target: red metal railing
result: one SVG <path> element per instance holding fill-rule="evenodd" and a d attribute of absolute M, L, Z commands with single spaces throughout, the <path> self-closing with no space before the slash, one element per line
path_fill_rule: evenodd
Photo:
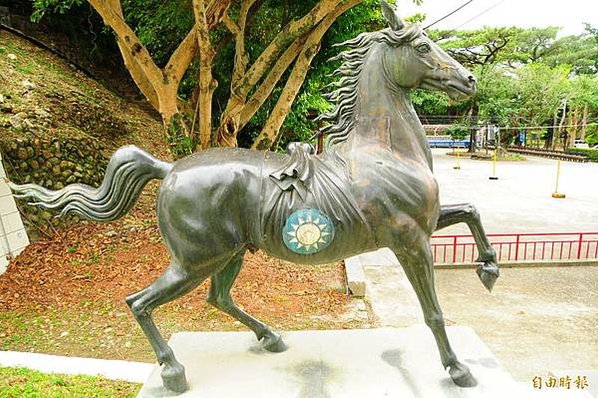
<path fill-rule="evenodd" d="M 512 234 L 489 234 L 488 238 L 491 244 L 496 251 L 499 262 L 551 262 L 573 260 L 598 260 L 598 232 L 578 232 L 574 233 L 548 233 L 536 234 L 532 233 Z M 439 235 L 432 237 L 431 241 L 435 264 L 450 264 L 473 263 L 477 259 L 478 251 L 472 236 L 468 235 Z"/>

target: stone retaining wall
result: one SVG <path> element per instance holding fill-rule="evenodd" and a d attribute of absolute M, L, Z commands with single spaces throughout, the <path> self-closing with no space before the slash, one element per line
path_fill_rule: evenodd
<path fill-rule="evenodd" d="M 76 183 L 82 183 L 96 187 L 101 183 L 108 160 L 103 154 L 104 148 L 96 139 L 53 139 L 49 141 L 32 138 L 6 142 L 0 141 L 0 150 L 3 154 L 5 168 L 8 178 L 15 183 L 34 183 L 53 190 L 58 190 L 69 184 Z M 39 236 L 40 231 L 51 234 L 55 227 L 75 221 L 74 217 L 63 220 L 56 218 L 53 213 L 29 206 L 23 201 L 18 201 L 19 208 L 23 216 L 29 235 L 34 238 Z"/>

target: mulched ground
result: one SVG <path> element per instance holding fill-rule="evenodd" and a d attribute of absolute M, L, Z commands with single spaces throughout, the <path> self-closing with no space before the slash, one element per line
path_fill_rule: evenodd
<path fill-rule="evenodd" d="M 18 350 L 151 361 L 153 356 L 145 339 L 124 302 L 126 296 L 147 286 L 158 277 L 169 263 L 168 254 L 161 242 L 152 211 L 153 194 L 144 196 L 132 215 L 111 224 L 82 223 L 62 231 L 49 240 L 32 244 L 11 263 L 6 273 L 0 277 L 0 349 Z M 271 258 L 260 252 L 246 255 L 243 269 L 233 289 L 233 297 L 240 307 L 279 330 L 370 327 L 367 317 L 347 317 L 347 309 L 355 300 L 345 294 L 344 277 L 341 264 L 314 266 L 297 265 Z M 205 282 L 196 291 L 156 310 L 156 321 L 166 336 L 175 331 L 208 330 L 246 330 L 243 325 L 204 302 L 209 282 Z"/>

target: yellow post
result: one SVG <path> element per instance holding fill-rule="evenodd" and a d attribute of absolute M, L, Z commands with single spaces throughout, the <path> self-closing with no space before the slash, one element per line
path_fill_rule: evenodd
<path fill-rule="evenodd" d="M 496 175 L 496 171 L 497 153 L 497 149 L 496 147 L 493 156 L 493 163 L 492 172 L 492 176 L 489 177 L 490 180 L 498 180 L 498 178 Z"/>
<path fill-rule="evenodd" d="M 557 172 L 556 177 L 555 190 L 553 194 L 552 195 L 553 198 L 564 198 L 567 196 L 563 193 L 559 193 L 558 190 L 560 175 L 561 164 L 561 160 L 559 158 L 557 161 Z"/>
<path fill-rule="evenodd" d="M 453 169 L 460 170 L 460 162 L 459 153 L 457 150 L 456 155 L 456 166 L 453 166 Z"/>

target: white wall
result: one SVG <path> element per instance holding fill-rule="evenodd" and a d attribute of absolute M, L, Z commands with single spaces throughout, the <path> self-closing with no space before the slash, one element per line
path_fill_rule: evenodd
<path fill-rule="evenodd" d="M 29 244 L 29 240 L 10 190 L 5 181 L 6 176 L 2 162 L 2 158 L 0 153 L 0 274 L 4 273 L 9 262 L 10 256 L 16 256 Z"/>

